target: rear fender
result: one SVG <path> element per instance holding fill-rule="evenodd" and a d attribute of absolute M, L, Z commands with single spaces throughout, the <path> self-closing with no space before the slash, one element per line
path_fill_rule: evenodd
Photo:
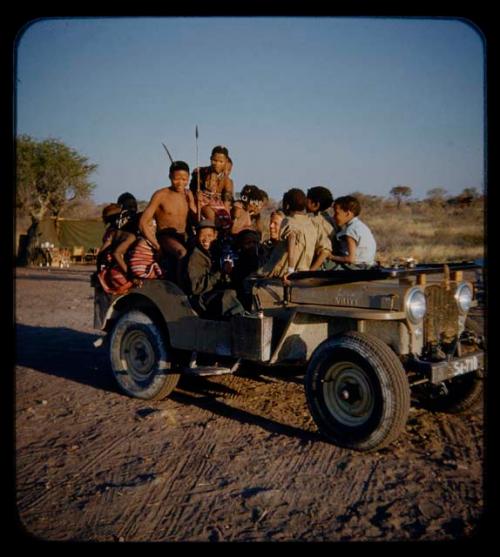
<path fill-rule="evenodd" d="M 112 329 L 118 318 L 125 312 L 132 309 L 141 311 L 151 316 L 162 326 L 172 348 L 184 350 L 211 353 L 227 356 L 232 355 L 232 331 L 230 322 L 202 319 L 193 309 L 188 298 L 182 290 L 170 281 L 160 280 L 144 281 L 143 287 L 130 289 L 126 294 L 119 296 L 112 300 L 107 308 L 101 328 L 108 332 Z"/>
<path fill-rule="evenodd" d="M 167 324 L 171 343 L 175 347 L 178 336 L 183 333 L 179 329 L 178 323 L 187 323 L 199 318 L 192 308 L 188 298 L 182 290 L 170 281 L 158 280 L 146 280 L 141 287 L 133 288 L 126 293 L 110 300 L 108 307 L 104 312 L 103 307 L 97 303 L 99 297 L 96 292 L 96 311 L 98 307 L 104 314 L 99 327 L 106 331 L 110 330 L 120 315 L 132 308 L 150 314 L 154 314 Z"/>

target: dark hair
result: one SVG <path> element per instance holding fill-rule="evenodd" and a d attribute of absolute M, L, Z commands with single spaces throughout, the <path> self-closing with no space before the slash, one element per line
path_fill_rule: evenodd
<path fill-rule="evenodd" d="M 169 171 L 169 175 L 171 175 L 176 171 L 185 171 L 189 173 L 189 168 L 188 164 L 183 161 L 174 161 L 171 165 Z"/>
<path fill-rule="evenodd" d="M 241 248 L 242 245 L 245 239 L 250 236 L 251 237 L 258 243 L 260 240 L 260 236 L 258 232 L 252 229 L 247 228 L 240 231 L 234 238 L 235 243 L 236 247 Z"/>
<path fill-rule="evenodd" d="M 356 197 L 349 195 L 343 196 L 335 199 L 333 204 L 338 206 L 344 211 L 351 211 L 355 216 L 359 215 L 361 211 L 361 207 L 360 203 Z"/>
<path fill-rule="evenodd" d="M 116 222 L 119 217 L 121 212 L 121 208 L 119 204 L 112 203 L 104 207 L 102 211 L 102 217 L 103 221 L 107 224 Z"/>
<path fill-rule="evenodd" d="M 213 148 L 211 153 L 211 157 L 212 159 L 215 154 L 222 154 L 228 158 L 229 158 L 229 155 L 228 150 L 226 147 L 219 145 Z"/>
<path fill-rule="evenodd" d="M 125 192 L 119 196 L 117 202 L 123 209 L 136 212 L 138 207 L 136 198 L 131 193 Z"/>
<path fill-rule="evenodd" d="M 319 210 L 324 211 L 331 206 L 333 201 L 333 197 L 331 193 L 327 188 L 320 186 L 316 186 L 308 189 L 307 194 L 307 198 L 316 203 L 319 203 Z"/>
<path fill-rule="evenodd" d="M 254 185 L 250 185 L 246 184 L 242 189 L 240 195 L 241 200 L 246 203 L 255 202 L 260 202 L 261 205 L 269 199 L 267 194 L 265 191 Z"/>
<path fill-rule="evenodd" d="M 300 189 L 296 188 L 292 188 L 284 194 L 282 204 L 284 209 L 291 211 L 303 211 L 306 205 L 306 196 L 304 192 Z"/>
<path fill-rule="evenodd" d="M 246 184 L 242 189 L 240 193 L 240 198 L 244 201 L 256 200 L 260 199 L 259 191 L 260 193 L 260 191 L 258 187 L 254 185 Z"/>

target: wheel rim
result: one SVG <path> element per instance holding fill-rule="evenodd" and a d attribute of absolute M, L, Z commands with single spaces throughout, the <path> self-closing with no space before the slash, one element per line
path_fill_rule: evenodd
<path fill-rule="evenodd" d="M 141 331 L 134 330 L 126 334 L 123 339 L 120 352 L 120 355 L 125 368 L 134 380 L 141 382 L 147 379 L 155 368 L 156 358 L 154 347 L 147 335 Z"/>
<path fill-rule="evenodd" d="M 375 394 L 373 386 L 366 373 L 362 368 L 351 362 L 339 362 L 332 366 L 325 375 L 323 387 L 324 400 L 328 410 L 336 420 L 344 425 L 352 427 L 359 426 L 367 422 L 373 412 L 375 405 Z"/>

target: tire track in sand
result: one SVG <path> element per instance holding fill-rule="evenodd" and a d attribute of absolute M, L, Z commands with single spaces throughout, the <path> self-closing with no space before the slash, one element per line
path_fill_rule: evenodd
<path fill-rule="evenodd" d="M 95 451 L 91 458 L 77 471 L 80 478 L 90 472 L 97 462 L 111 454 L 117 446 L 123 444 L 125 440 L 135 434 L 140 427 L 136 426 L 126 433 L 125 437 L 117 436 L 116 433 L 112 435 L 112 441 L 99 450 Z M 71 481 L 65 478 L 52 484 L 45 492 L 35 497 L 27 503 L 22 499 L 18 501 L 18 509 L 19 513 L 29 511 L 39 505 L 49 503 L 55 498 L 58 497 L 59 489 Z M 103 441 L 102 437 L 96 437 L 95 445 L 102 447 Z"/>
<path fill-rule="evenodd" d="M 189 468 L 190 462 L 200 451 L 187 451 L 184 455 L 178 451 L 174 451 L 171 459 L 166 463 L 164 471 L 158 474 L 154 480 L 141 488 L 139 493 L 133 495 L 128 505 L 131 510 L 119 530 L 118 536 L 126 539 L 143 540 L 150 541 L 152 533 L 156 532 L 165 514 L 168 513 L 169 520 L 173 520 L 175 525 L 176 508 L 171 509 L 173 503 L 169 499 L 172 492 L 177 486 L 178 481 L 185 469 L 191 470 L 187 478 L 197 477 L 194 470 Z M 198 443 L 203 437 L 205 428 L 201 427 L 197 439 L 194 439 L 193 430 L 188 428 L 179 443 L 180 448 L 190 444 L 197 444 L 203 451 L 203 443 Z M 192 486 L 181 486 L 180 493 L 188 492 Z M 173 461 L 175 464 L 172 471 L 171 466 Z"/>

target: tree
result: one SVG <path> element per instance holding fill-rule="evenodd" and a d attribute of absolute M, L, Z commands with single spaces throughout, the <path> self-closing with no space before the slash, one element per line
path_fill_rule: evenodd
<path fill-rule="evenodd" d="M 36 141 L 28 135 L 21 135 L 16 138 L 16 211 L 19 217 L 31 216 L 31 224 L 27 233 L 27 241 L 20 257 L 20 262 L 27 263 L 32 260 L 36 244 L 36 234 L 37 224 L 46 215 L 59 216 L 72 202 L 89 199 L 91 193 L 95 186 L 88 179 L 91 173 L 95 171 L 97 165 L 89 163 L 87 157 L 80 155 L 77 151 L 54 139 L 48 139 L 41 141 Z"/>
<path fill-rule="evenodd" d="M 434 206 L 443 205 L 445 196 L 447 192 L 444 188 L 439 187 L 435 187 L 427 191 L 427 199 L 430 205 Z"/>
<path fill-rule="evenodd" d="M 427 197 L 430 199 L 443 199 L 447 192 L 444 188 L 438 187 L 431 189 L 427 191 Z"/>
<path fill-rule="evenodd" d="M 468 187 L 470 188 L 465 188 L 462 192 L 458 197 L 461 198 L 467 198 L 473 200 L 479 197 L 480 195 L 478 190 L 474 187 Z"/>
<path fill-rule="evenodd" d="M 69 203 L 79 200 L 88 199 L 95 186 L 88 178 L 97 168 L 97 164 L 90 164 L 87 158 L 58 140 L 48 139 L 41 141 L 36 141 L 28 135 L 22 135 L 17 138 L 16 145 L 16 208 L 21 215 L 30 215 L 33 225 L 40 221 L 45 215 L 60 216 Z"/>
<path fill-rule="evenodd" d="M 397 208 L 399 209 L 401 205 L 402 199 L 402 197 L 409 197 L 412 193 L 412 189 L 410 188 L 412 187 L 399 185 L 394 187 L 390 190 L 390 195 L 391 195 L 397 199 Z"/>
<path fill-rule="evenodd" d="M 355 191 L 349 194 L 357 198 L 363 208 L 367 208 L 374 209 L 379 208 L 383 205 L 384 197 L 369 194 L 365 194 L 359 191 Z"/>

